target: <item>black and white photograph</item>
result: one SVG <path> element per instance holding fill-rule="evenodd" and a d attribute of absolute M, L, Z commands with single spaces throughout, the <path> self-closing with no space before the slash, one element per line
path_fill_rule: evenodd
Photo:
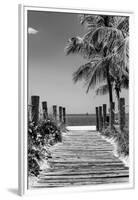
<path fill-rule="evenodd" d="M 39 10 L 27 8 L 27 15 L 26 33 L 27 37 L 27 139 L 27 188 L 30 190 L 65 187 L 102 186 L 107 186 L 112 187 L 120 185 L 126 186 L 130 181 L 130 141 L 130 135 L 132 138 L 132 132 L 130 131 L 129 96 L 130 85 L 129 82 L 129 55 L 130 27 L 130 16 L 125 13 L 120 14 L 86 11 L 56 10 Z"/>
<path fill-rule="evenodd" d="M 0 169 L 1 174 L 0 183 L 1 200 L 17 200 L 22 197 L 26 200 L 106 200 L 137 200 L 138 194 L 138 180 L 137 176 L 138 162 L 138 144 L 138 128 L 137 124 L 138 114 L 138 94 L 138 61 L 137 57 L 138 31 L 138 23 L 137 0 L 130 1 L 122 0 L 95 0 L 25 0 L 1 1 L 1 38 L 1 73 L 0 84 L 1 88 L 0 109 L 1 134 L 0 143 L 1 160 Z"/>

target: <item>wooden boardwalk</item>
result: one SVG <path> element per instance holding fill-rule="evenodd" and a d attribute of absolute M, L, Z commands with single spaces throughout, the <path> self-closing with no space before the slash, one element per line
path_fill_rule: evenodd
<path fill-rule="evenodd" d="M 37 183 L 32 188 L 52 187 L 56 187 L 86 185 L 104 184 L 113 183 L 119 183 L 128 182 L 129 178 L 129 171 L 128 167 L 125 167 L 123 163 L 117 158 L 113 154 L 113 146 L 105 140 L 95 131 L 71 131 L 63 136 L 63 142 L 55 145 L 56 146 L 51 147 L 52 157 L 49 161 L 51 168 L 43 170 L 39 176 Z"/>

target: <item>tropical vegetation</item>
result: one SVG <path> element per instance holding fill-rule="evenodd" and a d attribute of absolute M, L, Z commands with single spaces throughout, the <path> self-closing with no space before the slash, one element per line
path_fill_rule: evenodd
<path fill-rule="evenodd" d="M 41 166 L 42 162 L 49 159 L 50 158 L 52 158 L 51 154 L 48 148 L 58 142 L 61 142 L 62 140 L 60 126 L 55 121 L 51 119 L 46 119 L 48 120 L 39 120 L 39 121 L 36 125 L 33 121 L 29 121 L 28 124 L 28 175 L 37 177 L 39 174 L 41 170 Z"/>
<path fill-rule="evenodd" d="M 127 89 L 129 88 L 129 17 L 125 16 L 118 16 L 94 15 L 84 14 L 80 16 L 80 24 L 86 27 L 86 32 L 84 36 L 80 37 L 77 36 L 69 39 L 65 49 L 66 55 L 74 54 L 78 54 L 82 56 L 86 61 L 86 63 L 80 66 L 73 74 L 73 80 L 75 83 L 83 80 L 87 89 L 86 93 L 91 89 L 95 89 L 96 95 L 102 95 L 107 94 L 109 95 L 110 117 L 109 127 L 104 127 L 100 133 L 106 137 L 111 138 L 117 143 L 117 150 L 119 155 L 122 154 L 126 157 L 129 153 L 129 133 L 128 128 L 125 127 L 123 131 L 116 128 L 113 124 L 114 119 L 114 114 L 113 91 L 115 91 L 116 96 L 118 104 L 118 113 L 120 113 L 120 104 L 119 106 L 120 99 L 120 95 L 122 88 Z"/>
<path fill-rule="evenodd" d="M 129 87 L 129 30 L 129 21 L 128 17 L 124 16 L 125 17 L 116 16 L 96 15 L 92 15 L 84 14 L 80 16 L 80 23 L 86 27 L 86 34 L 82 37 L 74 37 L 68 40 L 68 42 L 66 46 L 65 51 L 67 55 L 72 54 L 80 54 L 83 58 L 87 60 L 87 62 L 79 67 L 73 74 L 73 78 L 74 82 L 82 80 L 84 81 L 87 88 L 87 93 L 91 89 L 96 89 L 96 94 L 104 94 L 109 93 L 110 113 L 110 129 L 114 128 L 113 127 L 113 119 L 112 121 L 113 115 L 113 89 L 115 90 L 118 101 L 119 106 L 119 101 L 121 89 Z M 97 86 L 100 88 L 96 88 Z"/>

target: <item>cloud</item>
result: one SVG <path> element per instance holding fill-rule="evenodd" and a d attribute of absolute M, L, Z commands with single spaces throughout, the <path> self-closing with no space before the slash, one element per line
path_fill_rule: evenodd
<path fill-rule="evenodd" d="M 28 28 L 28 33 L 31 34 L 37 34 L 39 32 L 37 30 L 31 27 Z"/>

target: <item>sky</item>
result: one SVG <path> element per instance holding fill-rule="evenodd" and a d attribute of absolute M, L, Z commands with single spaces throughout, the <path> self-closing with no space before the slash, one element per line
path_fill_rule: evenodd
<path fill-rule="evenodd" d="M 79 18 L 78 14 L 66 13 L 61 13 L 42 11 L 28 11 L 28 102 L 30 105 L 30 100 L 32 95 L 36 95 L 40 96 L 40 102 L 47 101 L 49 110 L 51 111 L 52 105 L 62 106 L 66 107 L 67 113 L 70 114 L 91 113 L 95 113 L 95 107 L 103 104 L 104 103 L 108 104 L 108 95 L 100 96 L 96 96 L 94 90 L 90 90 L 88 94 L 86 94 L 86 88 L 83 82 L 79 82 L 74 84 L 72 80 L 72 76 L 73 72 L 77 70 L 79 66 L 80 66 L 88 61 L 84 60 L 81 56 L 77 55 L 72 55 L 66 56 L 64 50 L 66 45 L 69 38 L 76 36 L 83 36 L 86 30 L 79 22 Z M 126 104 L 128 104 L 128 91 L 124 90 L 121 95 L 126 98 Z M 114 97 L 116 102 L 115 95 Z"/>

